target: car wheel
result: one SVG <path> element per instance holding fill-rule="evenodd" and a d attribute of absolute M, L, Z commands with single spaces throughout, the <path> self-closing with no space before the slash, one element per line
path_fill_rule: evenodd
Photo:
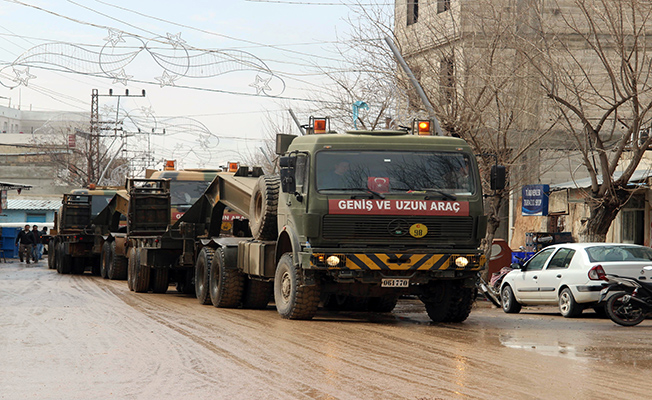
<path fill-rule="evenodd" d="M 570 289 L 565 287 L 561 292 L 559 296 L 559 308 L 561 315 L 567 318 L 571 318 L 579 316 L 582 313 L 583 309 L 575 300 Z"/>
<path fill-rule="evenodd" d="M 501 296 L 502 308 L 505 313 L 519 313 L 522 307 L 520 303 L 516 300 L 512 289 L 509 285 L 505 285 L 501 291 Z"/>

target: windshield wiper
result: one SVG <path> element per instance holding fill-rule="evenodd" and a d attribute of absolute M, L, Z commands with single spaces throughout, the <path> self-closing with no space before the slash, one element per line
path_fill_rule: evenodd
<path fill-rule="evenodd" d="M 428 189 L 422 188 L 424 189 L 419 189 L 419 191 L 432 192 L 442 195 L 445 198 L 455 201 L 458 200 L 456 196 L 438 189 L 434 189 L 430 188 Z M 430 200 L 432 196 L 427 196 L 426 195 L 425 200 Z"/>
<path fill-rule="evenodd" d="M 352 191 L 362 191 L 372 195 L 372 199 L 374 197 L 373 196 L 377 197 L 381 199 L 385 199 L 385 195 L 381 193 L 371 190 L 367 188 L 338 188 L 333 190 Z"/>

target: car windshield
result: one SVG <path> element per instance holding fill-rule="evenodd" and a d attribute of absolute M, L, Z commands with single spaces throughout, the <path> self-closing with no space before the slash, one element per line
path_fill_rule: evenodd
<path fill-rule="evenodd" d="M 585 250 L 591 262 L 637 261 L 648 261 L 652 260 L 652 249 L 641 246 L 606 245 L 604 246 L 597 246 L 587 247 Z"/>
<path fill-rule="evenodd" d="M 211 182 L 209 181 L 173 181 L 170 183 L 171 199 L 171 206 L 188 205 L 192 205 L 204 192 Z"/>
<path fill-rule="evenodd" d="M 426 193 L 445 193 L 451 195 L 470 195 L 475 193 L 474 175 L 470 167 L 470 155 L 458 152 L 389 151 L 321 151 L 316 155 L 317 190 L 372 190 L 379 193 L 405 192 Z"/>

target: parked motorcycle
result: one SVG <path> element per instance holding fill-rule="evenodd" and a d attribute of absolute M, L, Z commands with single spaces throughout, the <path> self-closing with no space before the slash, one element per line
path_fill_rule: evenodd
<path fill-rule="evenodd" d="M 608 315 L 611 320 L 620 325 L 627 326 L 633 326 L 641 323 L 647 317 L 652 317 L 652 282 L 645 282 L 632 278 L 620 277 L 613 275 L 607 275 L 609 285 L 602 289 L 600 299 L 600 303 L 606 302 L 605 308 Z M 652 271 L 652 266 L 645 266 L 643 271 Z"/>

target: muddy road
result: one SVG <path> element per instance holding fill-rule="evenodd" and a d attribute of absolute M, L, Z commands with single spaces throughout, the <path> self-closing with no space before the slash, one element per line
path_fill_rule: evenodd
<path fill-rule="evenodd" d="M 587 312 L 580 319 L 564 319 L 552 308 L 530 308 L 517 315 L 507 315 L 485 303 L 477 304 L 468 320 L 461 324 L 431 324 L 420 302 L 404 298 L 391 314 L 319 312 L 313 321 L 289 321 L 281 319 L 272 307 L 267 310 L 218 309 L 199 305 L 195 299 L 172 291 L 164 295 L 130 293 L 125 281 L 110 281 L 88 275 L 60 275 L 44 265 L 0 264 L 0 399 L 393 399 L 592 399 L 645 398 L 652 390 L 652 321 L 645 321 L 639 327 L 625 328 Z"/>

